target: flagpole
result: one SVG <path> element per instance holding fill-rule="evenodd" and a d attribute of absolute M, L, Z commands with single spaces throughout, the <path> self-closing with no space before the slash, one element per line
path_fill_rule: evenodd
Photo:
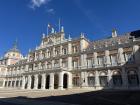
<path fill-rule="evenodd" d="M 48 24 L 47 26 L 47 36 L 48 34 Z"/>
<path fill-rule="evenodd" d="M 61 22 L 59 17 L 59 31 L 60 33 Z"/>

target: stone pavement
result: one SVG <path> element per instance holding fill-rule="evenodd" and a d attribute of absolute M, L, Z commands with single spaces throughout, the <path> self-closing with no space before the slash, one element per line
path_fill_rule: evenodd
<path fill-rule="evenodd" d="M 10 89 L 0 89 L 0 102 L 4 102 L 9 104 L 6 105 L 9 105 L 10 102 L 10 105 L 12 104 L 21 105 L 78 105 L 76 104 L 71 104 L 59 102 L 56 102 L 52 101 L 54 102 L 43 100 L 37 100 L 33 98 L 49 97 L 58 96 L 67 95 L 81 93 L 87 92 L 92 90 L 79 89 L 81 90 L 77 89 L 65 90 L 26 90 Z"/>

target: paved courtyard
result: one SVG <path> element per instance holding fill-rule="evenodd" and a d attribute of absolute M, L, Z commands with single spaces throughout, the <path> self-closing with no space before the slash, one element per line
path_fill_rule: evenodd
<path fill-rule="evenodd" d="M 81 89 L 63 90 L 25 90 L 27 91 L 23 90 L 4 89 L 0 89 L 0 105 L 33 105 L 31 104 L 38 105 L 139 105 L 140 103 L 140 91 L 138 90 L 133 90 L 129 91 L 125 90 L 109 90 L 95 91 L 88 89 Z"/>

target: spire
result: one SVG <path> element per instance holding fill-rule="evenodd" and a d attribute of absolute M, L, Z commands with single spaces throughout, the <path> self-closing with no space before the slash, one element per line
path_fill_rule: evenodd
<path fill-rule="evenodd" d="M 80 37 L 83 38 L 84 38 L 84 33 L 81 33 Z"/>
<path fill-rule="evenodd" d="M 117 37 L 117 33 L 115 29 L 113 29 L 112 32 L 112 37 Z"/>
<path fill-rule="evenodd" d="M 13 42 L 13 46 L 12 49 L 8 50 L 14 52 L 19 52 L 19 51 L 17 47 L 18 42 L 17 39 L 16 39 L 14 43 Z"/>
<path fill-rule="evenodd" d="M 55 33 L 54 27 L 53 29 L 52 27 L 51 33 Z"/>
<path fill-rule="evenodd" d="M 13 45 L 13 48 L 16 49 L 17 49 L 17 41 L 18 43 L 17 39 L 16 39 Z"/>
<path fill-rule="evenodd" d="M 70 33 L 68 39 L 70 42 L 71 38 Z"/>
<path fill-rule="evenodd" d="M 64 32 L 64 28 L 65 27 L 61 26 L 61 32 Z"/>
<path fill-rule="evenodd" d="M 45 38 L 45 34 L 43 32 L 42 37 L 43 38 Z"/>

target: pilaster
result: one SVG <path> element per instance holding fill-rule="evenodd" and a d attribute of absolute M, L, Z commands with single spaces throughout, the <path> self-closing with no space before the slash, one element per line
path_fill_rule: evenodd
<path fill-rule="evenodd" d="M 54 73 L 50 73 L 50 80 L 49 85 L 49 89 L 52 90 L 54 89 Z"/>

